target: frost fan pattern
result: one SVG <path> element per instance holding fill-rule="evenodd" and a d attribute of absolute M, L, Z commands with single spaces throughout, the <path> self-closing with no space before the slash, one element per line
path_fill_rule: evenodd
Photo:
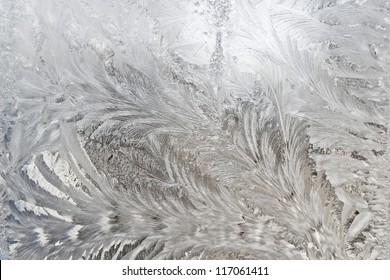
<path fill-rule="evenodd" d="M 389 142 L 390 2 L 383 0 L 169 0 L 117 1 L 89 0 L 0 0 L 0 14 L 1 153 L 0 157 L 1 257 L 17 259 L 389 259 Z"/>

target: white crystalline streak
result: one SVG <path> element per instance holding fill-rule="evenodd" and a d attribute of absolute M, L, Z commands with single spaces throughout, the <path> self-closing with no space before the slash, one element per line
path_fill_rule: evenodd
<path fill-rule="evenodd" d="M 354 237 L 355 239 L 359 233 L 370 223 L 372 217 L 372 213 L 368 212 L 363 212 L 357 215 L 357 216 L 352 223 L 349 229 L 348 233 L 348 237 L 351 241 Z"/>
<path fill-rule="evenodd" d="M 45 208 L 40 207 L 30 203 L 26 202 L 22 200 L 17 200 L 19 201 L 15 201 L 14 205 L 20 212 L 27 211 L 33 211 L 34 214 L 39 216 L 44 215 L 48 216 L 48 213 Z M 58 216 L 58 213 L 57 214 Z"/>
<path fill-rule="evenodd" d="M 38 236 L 40 243 L 41 246 L 46 246 L 48 244 L 49 240 L 47 239 L 47 235 L 45 233 L 44 229 L 39 227 L 34 230 L 38 235 Z"/>
<path fill-rule="evenodd" d="M 76 205 L 72 198 L 71 198 L 67 195 L 61 191 L 59 190 L 45 179 L 44 177 L 39 171 L 35 164 L 34 165 L 35 155 L 32 160 L 26 165 L 25 164 L 24 170 L 30 178 L 32 180 L 39 186 L 47 191 L 51 194 L 59 198 L 66 200 L 71 203 L 71 204 Z"/>
<path fill-rule="evenodd" d="M 50 215 L 58 219 L 68 222 L 72 222 L 72 219 L 69 217 L 61 215 L 56 211 L 55 210 L 43 207 L 37 206 L 31 203 L 21 200 L 17 200 L 14 204 L 17 209 L 22 212 L 25 211 L 32 211 L 35 215 L 39 216 L 43 215 L 45 216 Z"/>
<path fill-rule="evenodd" d="M 48 151 L 44 151 L 46 152 L 43 152 L 43 158 L 48 167 L 53 171 L 66 186 L 76 187 L 78 180 L 77 181 L 77 176 L 72 172 L 70 167 L 68 163 L 63 159 L 60 157 L 58 153 L 52 153 Z"/>
<path fill-rule="evenodd" d="M 74 227 L 67 232 L 67 235 L 73 240 L 77 240 L 78 234 L 80 229 L 82 229 L 82 226 L 80 225 L 75 225 Z"/>

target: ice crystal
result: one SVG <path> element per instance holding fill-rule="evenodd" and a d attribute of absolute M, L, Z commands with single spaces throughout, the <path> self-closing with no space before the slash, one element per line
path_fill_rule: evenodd
<path fill-rule="evenodd" d="M 297 0 L 153 0 L 139 1 L 67 0 L 1 0 L 0 5 L 0 111 L 0 222 L 0 257 L 15 259 L 390 259 L 389 220 L 389 111 L 390 35 L 389 6 L 387 1 Z"/>

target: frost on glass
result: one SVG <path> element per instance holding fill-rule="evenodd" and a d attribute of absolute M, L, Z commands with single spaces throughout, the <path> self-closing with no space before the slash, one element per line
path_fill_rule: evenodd
<path fill-rule="evenodd" d="M 0 134 L 1 138 L 0 165 L 0 257 L 14 259 L 389 259 L 389 115 L 390 31 L 390 2 L 380 0 L 356 1 L 332 0 L 152 0 L 148 1 L 58 0 L 0 0 Z"/>

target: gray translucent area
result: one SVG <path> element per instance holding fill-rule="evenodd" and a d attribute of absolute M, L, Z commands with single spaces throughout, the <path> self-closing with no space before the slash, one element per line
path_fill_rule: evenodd
<path fill-rule="evenodd" d="M 0 258 L 23 259 L 389 259 L 389 129 L 390 17 L 390 2 L 382 0 L 269 0 L 160 0 L 131 1 L 75 0 L 0 0 L 0 150 L 0 207 L 1 213 Z"/>

